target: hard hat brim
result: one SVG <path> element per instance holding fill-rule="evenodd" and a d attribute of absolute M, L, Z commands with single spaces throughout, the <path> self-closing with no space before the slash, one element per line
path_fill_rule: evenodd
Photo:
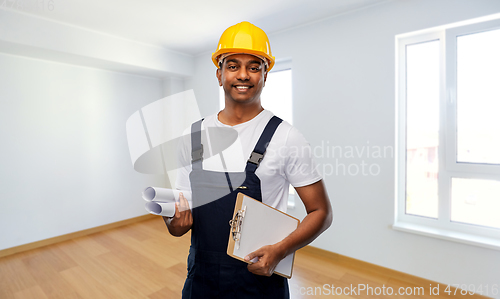
<path fill-rule="evenodd" d="M 234 48 L 226 48 L 218 50 L 214 53 L 212 53 L 212 60 L 214 64 L 219 69 L 219 65 L 217 59 L 220 55 L 228 53 L 241 53 L 260 56 L 264 56 L 268 61 L 269 62 L 269 66 L 267 70 L 265 71 L 269 72 L 273 67 L 275 63 L 275 57 L 271 56 L 266 53 L 259 51 L 255 51 L 250 49 Z"/>

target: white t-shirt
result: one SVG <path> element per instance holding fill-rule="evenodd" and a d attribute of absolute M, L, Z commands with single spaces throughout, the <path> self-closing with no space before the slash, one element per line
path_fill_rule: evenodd
<path fill-rule="evenodd" d="M 294 187 L 300 187 L 312 184 L 322 179 L 312 158 L 311 149 L 309 144 L 300 132 L 287 122 L 283 121 L 276 130 L 268 146 L 264 157 L 255 173 L 261 182 L 261 189 L 263 202 L 286 213 L 289 191 L 289 183 Z M 220 128 L 231 128 L 237 131 L 238 137 L 234 143 L 222 152 L 227 172 L 244 172 L 249 157 L 269 120 L 273 117 L 273 113 L 268 110 L 264 110 L 254 118 L 246 122 L 233 126 L 225 125 L 218 120 L 218 114 L 211 115 L 202 121 L 202 131 L 209 127 Z M 182 190 L 191 190 L 189 175 L 191 171 L 191 164 L 186 161 L 191 161 L 191 145 L 188 138 L 179 156 L 181 165 L 187 165 L 180 168 L 177 175 L 176 188 Z M 203 159 L 202 165 L 204 170 L 225 172 L 221 157 L 217 154 Z M 205 151 L 210 147 L 204 146 Z"/>

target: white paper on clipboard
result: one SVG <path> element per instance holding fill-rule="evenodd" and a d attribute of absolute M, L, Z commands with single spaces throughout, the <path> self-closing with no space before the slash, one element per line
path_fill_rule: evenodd
<path fill-rule="evenodd" d="M 282 240 L 297 228 L 300 222 L 299 220 L 291 216 L 241 193 L 239 193 L 237 198 L 233 220 L 238 220 L 233 222 L 233 226 L 230 233 L 227 253 L 234 258 L 244 261 L 245 256 L 263 246 L 274 244 Z M 293 268 L 294 252 L 280 261 L 274 272 L 284 277 L 291 278 Z M 235 219 L 235 215 L 244 208 L 245 209 L 244 216 L 239 219 Z M 238 229 L 238 235 L 232 233 Z"/>

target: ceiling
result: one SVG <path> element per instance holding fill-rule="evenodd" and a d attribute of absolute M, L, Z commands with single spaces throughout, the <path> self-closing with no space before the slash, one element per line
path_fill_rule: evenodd
<path fill-rule="evenodd" d="M 249 21 L 260 27 L 270 35 L 283 30 L 380 3 L 388 0 L 257 0 L 250 1 L 232 0 L 180 0 L 71 0 L 67 1 L 55 0 L 44 1 L 30 1 L 25 3 L 43 3 L 44 6 L 29 6 L 13 8 L 21 12 L 39 16 L 48 19 L 124 38 L 155 45 L 186 54 L 195 55 L 215 48 L 221 33 L 228 27 L 244 20 Z"/>

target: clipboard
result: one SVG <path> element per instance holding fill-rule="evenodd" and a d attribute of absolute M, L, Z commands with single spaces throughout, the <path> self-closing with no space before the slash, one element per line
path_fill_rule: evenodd
<path fill-rule="evenodd" d="M 250 264 L 250 262 L 244 260 L 245 256 L 263 246 L 274 244 L 282 240 L 286 237 L 298 227 L 300 220 L 261 202 L 254 199 L 242 193 L 238 193 L 234 211 L 233 218 L 230 222 L 231 228 L 228 244 L 227 255 Z M 291 278 L 295 251 L 279 262 L 274 271 L 274 273 L 287 278 Z"/>

